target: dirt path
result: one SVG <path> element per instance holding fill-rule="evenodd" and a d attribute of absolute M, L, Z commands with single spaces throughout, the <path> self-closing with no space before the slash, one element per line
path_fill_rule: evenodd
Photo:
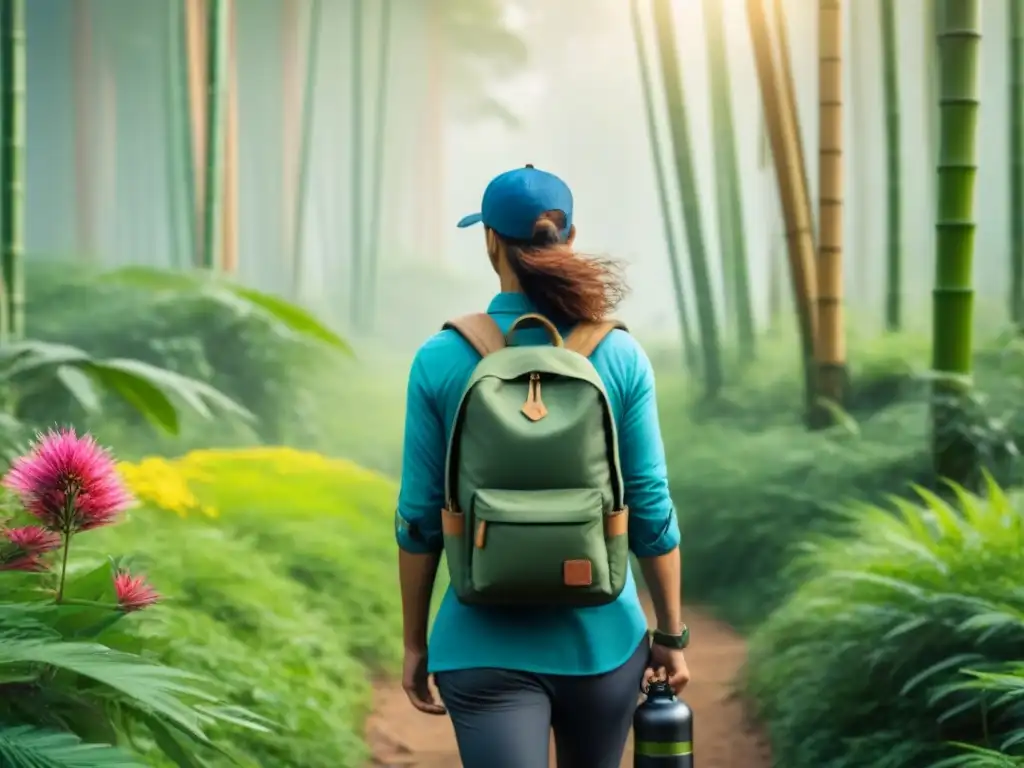
<path fill-rule="evenodd" d="M 727 626 L 691 609 L 686 617 L 693 634 L 693 642 L 687 654 L 693 679 L 685 691 L 685 699 L 695 712 L 695 761 L 703 768 L 771 768 L 769 749 L 759 732 L 745 716 L 743 705 L 732 693 L 732 683 L 745 658 L 745 642 Z M 380 685 L 375 692 L 374 711 L 367 723 L 367 736 L 374 758 L 371 765 L 380 768 L 461 768 L 452 729 L 447 719 L 422 715 L 413 709 L 397 683 L 387 682 Z M 632 754 L 628 749 L 621 766 L 628 768 L 632 765 Z"/>

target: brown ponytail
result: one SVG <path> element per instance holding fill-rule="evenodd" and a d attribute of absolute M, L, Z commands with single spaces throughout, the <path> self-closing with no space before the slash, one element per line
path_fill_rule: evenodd
<path fill-rule="evenodd" d="M 565 215 L 560 211 L 548 211 L 540 216 L 535 224 L 531 240 L 525 241 L 504 239 L 509 266 L 517 277 L 523 291 L 538 309 L 556 322 L 570 323 L 584 321 L 597 321 L 611 314 L 629 291 L 622 274 L 621 265 L 615 260 L 576 253 L 571 244 L 562 241 L 560 234 L 566 224 Z"/>

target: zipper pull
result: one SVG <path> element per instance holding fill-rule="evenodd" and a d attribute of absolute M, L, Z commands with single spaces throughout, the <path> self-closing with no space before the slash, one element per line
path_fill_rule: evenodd
<path fill-rule="evenodd" d="M 534 422 L 538 421 L 544 418 L 548 413 L 547 409 L 541 398 L 541 382 L 539 373 L 530 373 L 528 395 L 526 401 L 520 411 L 529 419 Z"/>

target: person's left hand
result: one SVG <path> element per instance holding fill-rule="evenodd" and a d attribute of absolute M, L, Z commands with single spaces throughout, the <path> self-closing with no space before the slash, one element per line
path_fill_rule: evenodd
<path fill-rule="evenodd" d="M 675 694 L 679 695 L 690 680 L 690 673 L 682 649 L 674 649 L 652 643 L 650 653 L 650 659 L 644 677 L 644 683 L 645 687 L 653 681 L 666 681 Z"/>

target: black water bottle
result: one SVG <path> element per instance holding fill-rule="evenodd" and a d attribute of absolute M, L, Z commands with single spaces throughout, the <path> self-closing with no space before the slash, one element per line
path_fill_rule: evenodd
<path fill-rule="evenodd" d="M 693 717 L 691 709 L 680 699 L 676 697 L 670 686 L 665 682 L 652 682 L 648 688 L 646 701 L 637 708 L 633 720 L 634 742 L 634 768 L 693 768 Z"/>

